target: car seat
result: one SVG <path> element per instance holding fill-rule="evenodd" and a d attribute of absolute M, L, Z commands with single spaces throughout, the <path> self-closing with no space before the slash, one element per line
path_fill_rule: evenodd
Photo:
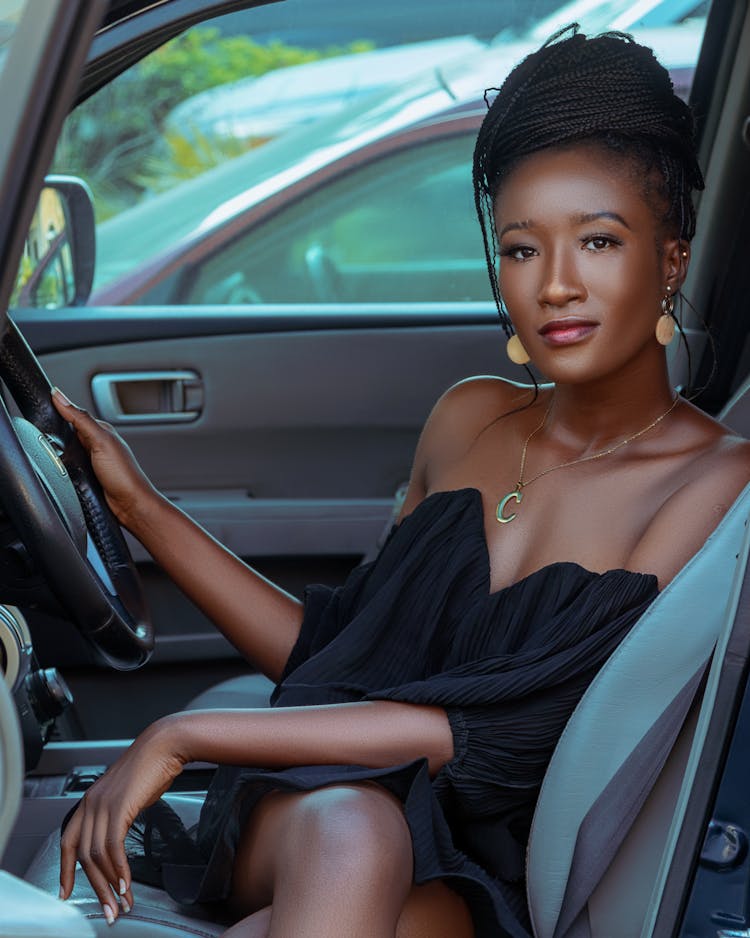
<path fill-rule="evenodd" d="M 630 938 L 651 934 L 647 920 L 672 852 L 705 733 L 750 551 L 750 488 L 749 484 L 701 550 L 659 595 L 597 675 L 571 717 L 550 761 L 534 817 L 527 859 L 529 909 L 537 938 Z M 192 935 L 214 938 L 222 928 L 201 917 L 210 915 L 210 909 L 178 906 L 162 890 L 138 885 L 135 909 L 116 926 L 123 937 Z M 56 892 L 60 836 L 53 835 L 29 868 L 26 879 L 50 892 Z M 100 905 L 79 870 L 72 901 L 105 932 Z M 188 825 L 197 817 L 200 800 L 176 795 L 166 797 Z M 715 647 L 711 668 L 703 677 Z"/>
<path fill-rule="evenodd" d="M 732 396 L 719 414 L 718 419 L 728 427 L 741 436 L 750 438 L 750 375 Z"/>
<path fill-rule="evenodd" d="M 527 857 L 527 882 L 530 913 L 536 938 L 632 938 L 650 933 L 647 917 L 659 895 L 663 876 L 668 868 L 709 721 L 727 643 L 748 569 L 750 546 L 750 488 L 749 484 L 703 547 L 661 593 L 597 674 L 568 722 L 547 769 L 534 815 Z"/>

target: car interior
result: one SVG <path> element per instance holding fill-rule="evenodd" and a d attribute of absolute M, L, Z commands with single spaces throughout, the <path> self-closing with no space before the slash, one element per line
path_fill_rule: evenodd
<path fill-rule="evenodd" d="M 71 435 L 44 398 L 50 383 L 118 427 L 155 483 L 226 545 L 295 595 L 309 582 L 340 583 L 355 564 L 372 556 L 397 513 L 419 429 L 439 393 L 468 374 L 505 373 L 494 311 L 488 302 L 418 304 L 332 302 L 324 268 L 306 285 L 314 306 L 305 301 L 305 283 L 281 303 L 242 297 L 236 305 L 198 292 L 189 305 L 85 306 L 93 280 L 94 215 L 86 191 L 54 164 L 43 191 L 58 193 L 71 234 L 71 259 L 55 244 L 49 261 L 57 265 L 65 302 L 55 308 L 31 297 L 41 280 L 14 302 L 0 356 L 3 394 L 31 468 L 24 476 L 11 449 L 0 445 L 3 522 L 0 597 L 0 834 L 0 935 L 12 938 L 106 934 L 109 926 L 80 868 L 71 900 L 58 902 L 59 825 L 77 799 L 150 721 L 170 711 L 189 708 L 267 706 L 272 683 L 251 668 L 157 569 L 143 549 L 111 523 L 84 459 L 73 461 L 76 493 L 54 477 L 61 452 L 47 452 L 35 427 L 72 448 Z M 695 557 L 661 594 L 594 680 L 566 727 L 547 771 L 535 814 L 527 858 L 529 908 L 536 938 L 619 938 L 750 934 L 750 865 L 746 848 L 732 853 L 730 821 L 713 813 L 745 692 L 750 654 L 750 490 L 748 486 Z M 690 97 L 700 125 L 700 150 L 705 177 L 683 313 L 690 354 L 675 353 L 669 365 L 675 386 L 703 388 L 694 401 L 742 436 L 750 437 L 750 326 L 744 274 L 750 240 L 750 9 L 748 0 L 713 0 Z M 196 22 L 191 4 L 147 10 L 148 21 L 115 2 L 108 23 L 94 37 L 76 99 L 82 102 L 147 53 Z M 135 886 L 135 908 L 114 926 L 123 936 L 218 936 L 227 925 L 212 907 L 180 906 L 154 886 Z M 213 766 L 191 763 L 165 797 L 188 826 L 196 821 Z M 33 530 L 12 508 L 37 489 L 51 491 L 57 503 Z M 68 558 L 61 513 L 73 535 L 75 556 Z M 96 574 L 95 586 L 78 568 L 81 553 Z M 212 3 L 210 13 L 237 5 Z"/>

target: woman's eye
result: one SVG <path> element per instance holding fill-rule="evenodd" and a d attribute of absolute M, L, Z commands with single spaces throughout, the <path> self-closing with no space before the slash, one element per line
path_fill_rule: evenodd
<path fill-rule="evenodd" d="M 536 250 L 534 248 L 527 246 L 519 245 L 517 246 L 512 246 L 502 250 L 501 256 L 505 257 L 509 257 L 514 260 L 523 261 L 527 260 L 536 254 Z"/>
<path fill-rule="evenodd" d="M 610 236 L 597 235 L 585 238 L 583 242 L 584 249 L 594 252 L 600 252 L 608 249 L 621 243 Z"/>

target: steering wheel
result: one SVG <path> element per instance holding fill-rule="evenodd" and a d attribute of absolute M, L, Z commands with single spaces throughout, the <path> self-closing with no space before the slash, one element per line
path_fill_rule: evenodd
<path fill-rule="evenodd" d="M 118 523 L 107 504 L 87 454 L 70 425 L 58 414 L 51 401 L 51 385 L 38 361 L 13 322 L 8 319 L 6 332 L 0 340 L 0 376 L 22 417 L 12 417 L 0 397 L 0 505 L 55 595 L 87 640 L 108 664 L 120 670 L 135 669 L 146 662 L 153 648 L 154 637 L 138 574 Z"/>

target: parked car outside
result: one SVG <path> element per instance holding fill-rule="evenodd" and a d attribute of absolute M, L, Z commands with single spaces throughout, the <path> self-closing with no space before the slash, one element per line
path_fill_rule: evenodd
<path fill-rule="evenodd" d="M 310 126 L 306 123 L 281 139 L 229 161 L 100 225 L 93 303 L 109 305 L 162 303 L 226 305 L 315 301 L 319 303 L 428 302 L 486 303 L 490 299 L 482 248 L 472 202 L 470 165 L 474 138 L 485 113 L 484 90 L 495 85 L 532 47 L 524 41 L 491 48 L 449 65 L 431 69 L 393 89 L 342 108 L 340 114 Z M 685 25 L 639 31 L 636 38 L 652 46 L 671 73 L 677 91 L 687 97 L 705 21 L 695 20 Z M 266 77 L 286 81 L 287 68 Z"/>
<path fill-rule="evenodd" d="M 429 68 L 442 67 L 456 60 L 473 56 L 485 48 L 485 44 L 471 36 L 457 36 L 448 38 L 356 53 L 276 70 L 257 78 L 249 77 L 196 94 L 179 104 L 166 118 L 164 130 L 188 137 L 222 137 L 255 142 L 270 140 L 287 130 L 342 111 L 351 103 L 374 92 L 409 81 Z"/>

